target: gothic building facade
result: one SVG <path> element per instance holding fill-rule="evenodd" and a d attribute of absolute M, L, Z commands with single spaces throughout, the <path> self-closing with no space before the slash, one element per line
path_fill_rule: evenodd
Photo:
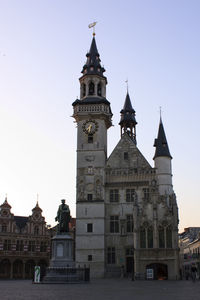
<path fill-rule="evenodd" d="M 119 276 L 122 270 L 135 276 L 145 278 L 149 269 L 155 279 L 179 279 L 178 220 L 178 209 L 172 183 L 171 157 L 162 121 L 160 120 L 158 135 L 155 142 L 154 168 L 149 164 L 137 147 L 135 110 L 133 109 L 129 94 L 127 93 L 119 124 L 121 129 L 121 138 L 109 157 L 107 157 L 107 131 L 112 125 L 112 114 L 110 102 L 106 98 L 106 91 L 107 79 L 104 75 L 105 70 L 101 65 L 100 56 L 96 47 L 95 35 L 93 37 L 90 49 L 86 56 L 87 60 L 83 67 L 80 79 L 80 98 L 73 102 L 73 116 L 77 124 L 77 186 L 76 209 L 76 263 L 81 266 L 90 265 L 92 277 Z"/>

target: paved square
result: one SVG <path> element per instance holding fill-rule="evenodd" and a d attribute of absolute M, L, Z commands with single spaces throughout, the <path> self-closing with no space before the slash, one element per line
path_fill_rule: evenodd
<path fill-rule="evenodd" d="M 200 299 L 200 281 L 193 282 L 189 281 L 132 281 L 128 279 L 101 279 L 97 280 L 93 280 L 89 283 L 83 284 L 33 284 L 28 280 L 0 280 L 0 300 L 27 300 L 31 299 L 52 300 L 60 300 L 64 299 L 77 300 L 129 300 L 185 300 L 196 300 Z"/>

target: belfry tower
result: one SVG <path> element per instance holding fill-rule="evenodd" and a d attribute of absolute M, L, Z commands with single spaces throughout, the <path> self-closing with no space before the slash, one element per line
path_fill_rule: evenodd
<path fill-rule="evenodd" d="M 107 130 L 112 124 L 111 118 L 112 114 L 109 101 L 106 98 L 106 90 L 107 78 L 103 75 L 105 70 L 101 65 L 100 56 L 98 52 L 94 34 L 90 49 L 86 55 L 87 59 L 82 71 L 82 75 L 79 80 L 80 82 L 80 99 L 78 99 L 72 104 L 74 109 L 73 116 L 77 124 L 77 184 L 76 207 L 76 259 L 77 265 L 83 266 L 89 263 L 91 270 L 91 276 L 98 277 L 104 276 L 105 253 L 105 240 L 104 236 L 105 230 L 105 206 L 104 202 L 105 194 L 105 177 L 104 172 L 107 156 Z"/>

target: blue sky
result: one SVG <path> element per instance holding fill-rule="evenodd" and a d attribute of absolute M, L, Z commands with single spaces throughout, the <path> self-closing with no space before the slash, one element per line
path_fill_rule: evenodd
<path fill-rule="evenodd" d="M 130 98 L 136 111 L 138 147 L 153 167 L 153 143 L 157 133 L 159 121 L 159 107 L 162 106 L 162 117 L 168 142 L 172 156 L 173 178 L 174 189 L 177 195 L 180 217 L 180 230 L 188 226 L 199 226 L 199 194 L 198 190 L 200 162 L 199 155 L 200 142 L 198 137 L 200 128 L 199 120 L 200 54 L 200 16 L 200 1 L 141 0 L 137 1 L 104 1 L 18 0 L 0 0 L 0 173 L 0 204 L 4 201 L 6 192 L 14 214 L 19 215 L 30 215 L 39 194 L 39 202 L 48 223 L 53 224 L 60 199 L 65 198 L 70 206 L 72 215 L 75 215 L 76 139 L 76 126 L 71 117 L 72 113 L 71 103 L 79 96 L 79 76 L 86 59 L 85 54 L 89 50 L 93 32 L 88 29 L 88 24 L 97 20 L 96 33 L 97 45 L 108 81 L 107 90 L 107 98 L 111 103 L 114 127 L 108 130 L 108 149 L 110 153 L 119 140 L 120 132 L 118 123 L 126 94 L 126 81 L 128 77 Z"/>

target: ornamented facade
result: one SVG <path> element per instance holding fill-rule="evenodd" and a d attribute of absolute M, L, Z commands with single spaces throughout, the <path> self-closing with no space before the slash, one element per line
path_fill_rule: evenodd
<path fill-rule="evenodd" d="M 91 271 L 91 277 L 119 276 L 124 269 L 126 273 L 132 273 L 135 278 L 146 276 L 148 269 L 153 270 L 154 279 L 179 279 L 178 210 L 172 184 L 171 157 L 163 126 L 162 120 L 160 120 L 158 135 L 155 143 L 154 168 L 149 164 L 137 147 L 135 111 L 132 106 L 129 94 L 127 93 L 120 120 L 121 136 L 120 140 L 109 157 L 107 157 L 107 131 L 112 124 L 112 113 L 110 103 L 106 98 L 106 91 L 107 79 L 104 75 L 105 70 L 101 65 L 100 56 L 97 49 L 95 37 L 93 37 L 89 53 L 80 78 L 80 98 L 73 103 L 73 116 L 77 124 L 77 187 L 76 210 L 76 261 L 79 266 L 90 265 Z"/>
<path fill-rule="evenodd" d="M 6 199 L 0 207 L 0 278 L 21 279 L 33 278 L 34 266 L 38 264 L 41 268 L 41 273 L 42 277 L 49 262 L 50 254 L 51 232 L 46 225 L 45 219 L 42 215 L 42 210 L 37 203 L 35 207 L 32 210 L 32 215 L 28 217 L 19 216 L 15 216 L 11 212 L 11 208 Z"/>

